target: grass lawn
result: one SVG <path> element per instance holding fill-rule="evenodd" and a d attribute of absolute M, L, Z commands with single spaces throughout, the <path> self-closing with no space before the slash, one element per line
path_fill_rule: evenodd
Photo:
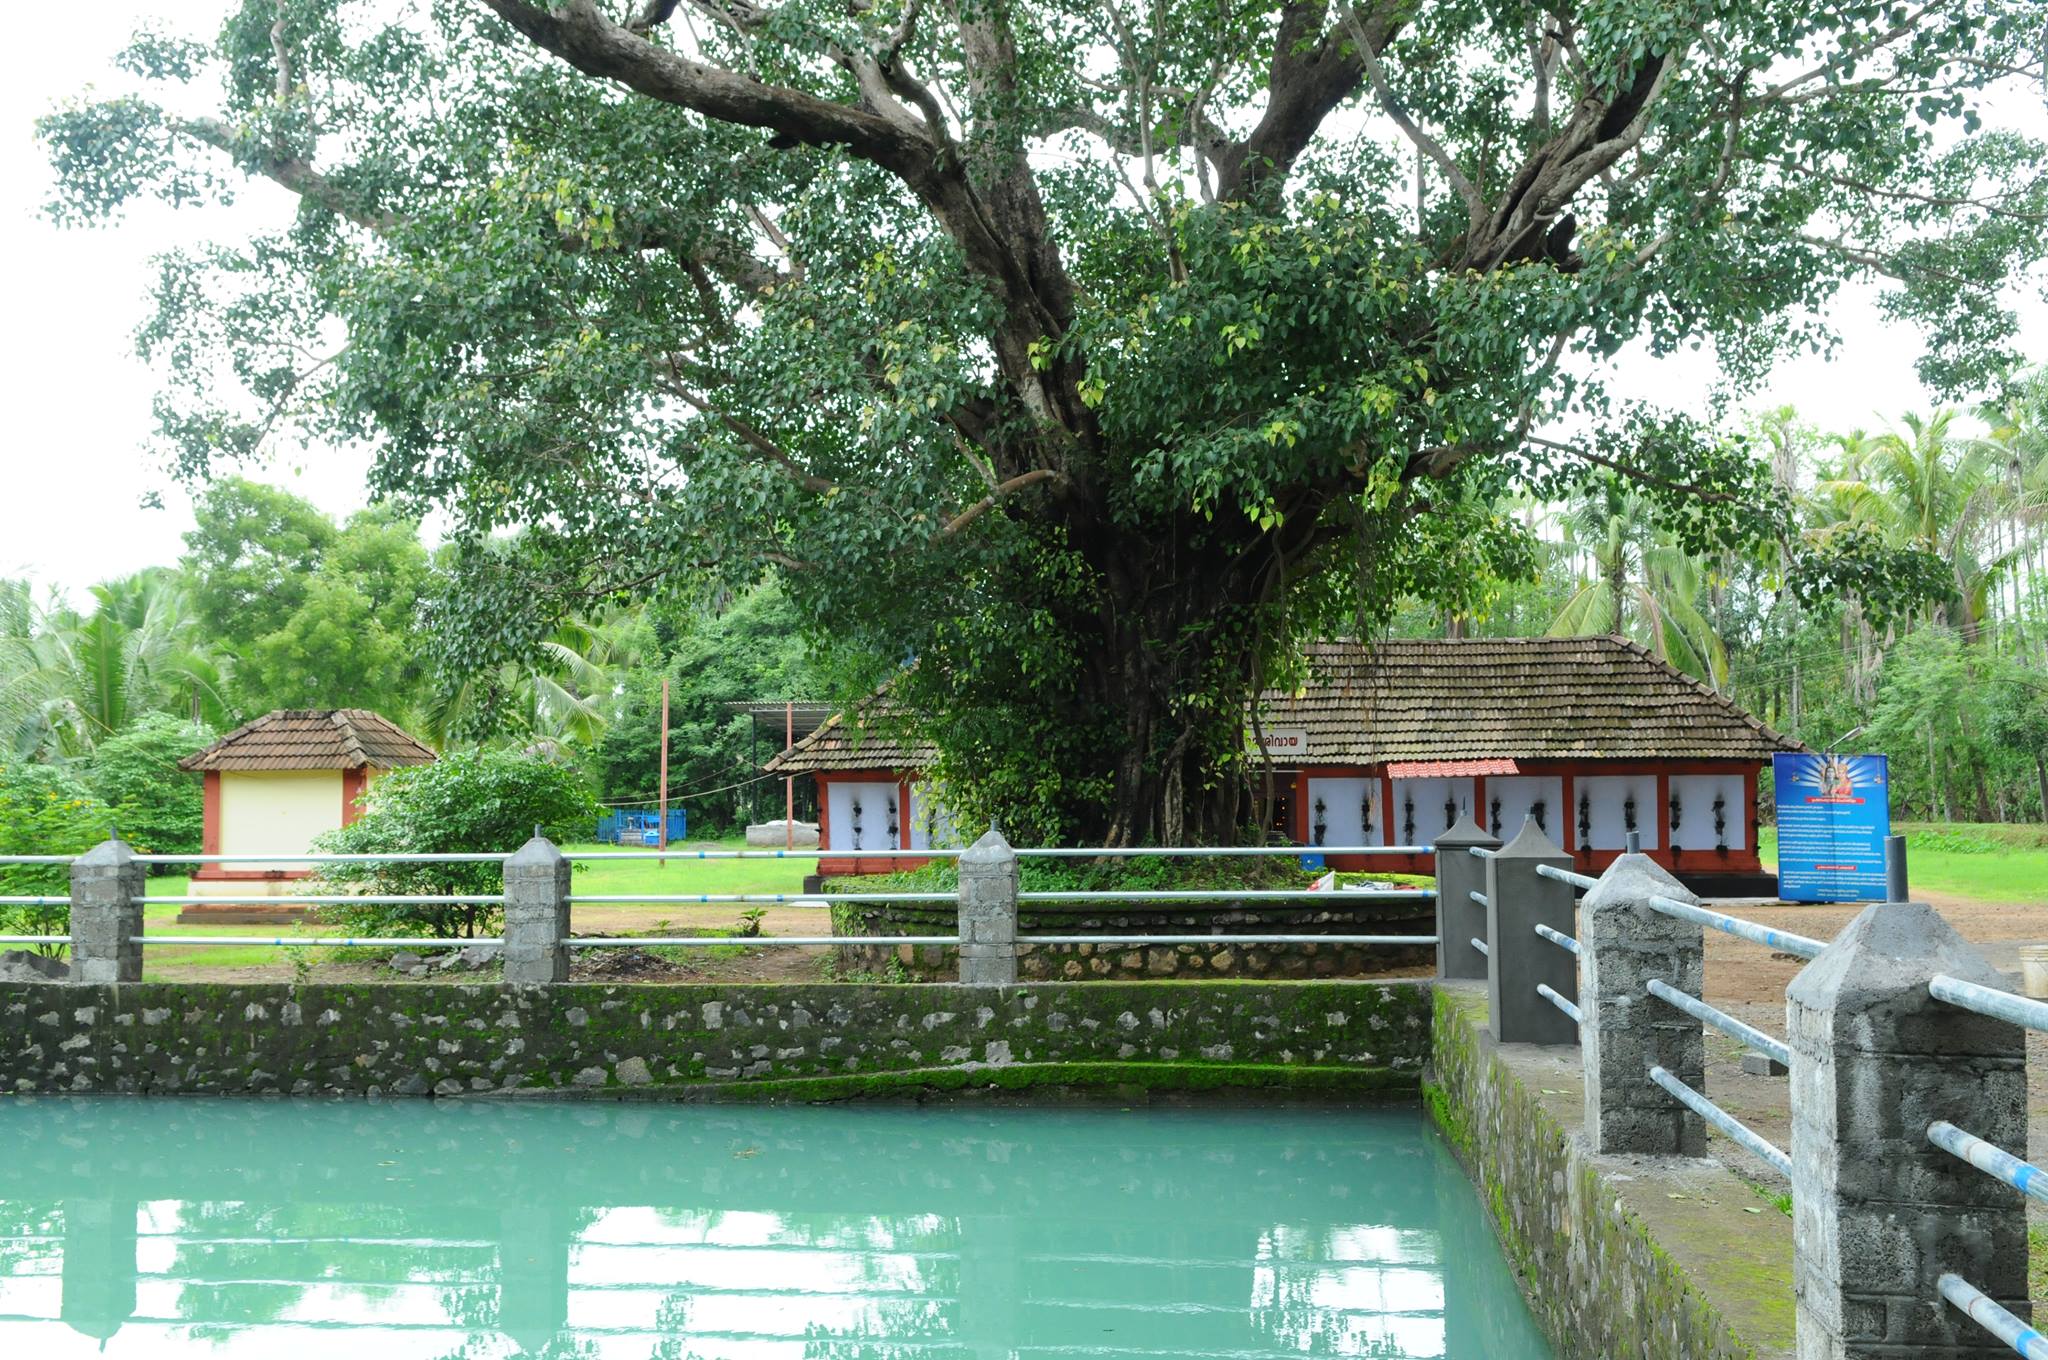
<path fill-rule="evenodd" d="M 1907 836 L 1910 887 L 1974 899 L 2021 905 L 2048 905 L 2048 827 L 1989 824 L 1900 824 L 1893 829 Z M 1776 867 L 1776 828 L 1763 827 L 1759 835 L 1759 854 L 1766 867 Z"/>
<path fill-rule="evenodd" d="M 701 860 L 690 857 L 697 850 L 744 848 L 742 839 L 675 846 L 668 860 L 586 861 L 575 866 L 572 893 L 597 895 L 674 894 L 799 893 L 813 859 Z M 284 949 L 268 946 L 151 946 L 144 957 L 147 980 L 175 981 L 196 969 L 216 970 L 276 965 L 289 957 Z M 333 935 L 338 929 L 310 923 L 293 931 L 253 925 L 177 925 L 178 904 L 145 905 L 146 932 L 152 937 L 227 936 Z M 678 919 L 674 934 L 723 933 L 717 926 L 683 918 L 704 913 L 688 913 L 678 904 L 581 905 L 574 911 L 578 929 L 587 934 L 620 917 L 644 917 L 650 909 Z M 147 894 L 152 897 L 192 896 L 189 880 L 181 875 L 151 878 Z M 729 925 L 743 909 L 738 903 L 715 907 L 718 918 Z M 568 852 L 615 850 L 619 847 L 589 843 L 563 847 Z M 312 958 L 316 964 L 334 953 L 324 947 Z"/>

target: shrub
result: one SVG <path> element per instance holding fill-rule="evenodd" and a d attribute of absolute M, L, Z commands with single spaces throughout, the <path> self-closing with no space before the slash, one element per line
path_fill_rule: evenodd
<path fill-rule="evenodd" d="M 206 727 L 160 712 L 97 744 L 85 776 L 93 793 L 111 808 L 123 838 L 142 850 L 163 854 L 197 853 L 201 849 L 203 825 L 203 777 L 178 769 L 178 761 L 211 743 L 215 734 Z"/>
<path fill-rule="evenodd" d="M 397 770 L 373 784 L 364 813 L 355 823 L 317 839 L 317 849 L 346 853 L 511 853 L 539 828 L 553 839 L 585 835 L 599 809 L 579 773 L 544 757 L 505 751 L 479 751 L 451 754 L 433 764 Z M 328 865 L 323 874 L 329 881 L 376 895 L 496 895 L 503 891 L 502 869 L 495 863 L 369 864 Z M 359 935 L 406 934 L 470 937 L 495 931 L 502 921 L 502 909 L 494 905 L 363 905 L 328 908 L 323 915 Z"/>
<path fill-rule="evenodd" d="M 106 839 L 113 813 L 68 770 L 47 765 L 24 763 L 0 766 L 0 855 L 75 855 Z M 69 896 L 68 872 L 64 865 L 0 865 L 0 896 Z M 0 926 L 8 934 L 63 934 L 68 932 L 68 904 L 48 906 L 0 906 Z"/>

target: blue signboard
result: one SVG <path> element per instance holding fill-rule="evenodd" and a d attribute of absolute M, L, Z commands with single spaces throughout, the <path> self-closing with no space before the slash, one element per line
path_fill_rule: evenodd
<path fill-rule="evenodd" d="M 1888 763 L 1884 756 L 1778 754 L 1773 757 L 1778 843 L 1779 893 L 1784 900 L 1814 902 L 1883 900 L 1886 894 L 1885 838 L 1890 834 Z"/>

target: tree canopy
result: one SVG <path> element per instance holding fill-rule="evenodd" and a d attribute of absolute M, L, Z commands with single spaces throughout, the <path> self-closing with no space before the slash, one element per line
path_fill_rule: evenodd
<path fill-rule="evenodd" d="M 477 571 L 435 623 L 449 654 L 484 668 L 533 648 L 569 609 L 685 571 L 750 582 L 772 564 L 807 626 L 898 681 L 945 752 L 947 786 L 1012 809 L 1017 834 L 1165 840 L 1232 834 L 1244 822 L 1242 706 L 1259 685 L 1291 682 L 1304 636 L 1376 629 L 1407 595 L 1456 607 L 1482 574 L 1527 575 L 1530 539 L 1496 504 L 1514 489 L 1557 499 L 1598 470 L 1634 483 L 1684 550 L 1776 539 L 1790 590 L 1817 599 L 1845 579 L 1880 616 L 1927 588 L 1927 560 L 1852 522 L 1802 534 L 1767 467 L 1678 417 L 1610 400 L 1601 365 L 1626 344 L 1711 346 L 1738 383 L 1825 334 L 1819 310 L 1849 280 L 1882 277 L 1890 316 L 1925 334 L 1924 376 L 1941 391 L 1981 390 L 2016 361 L 2001 289 L 2045 249 L 2043 147 L 1979 124 L 1978 99 L 1996 83 L 2040 78 L 2039 12 L 2031 0 L 1810 4 L 1802 0 L 1375 0 L 1360 4 L 1013 0 L 737 3 L 447 0 L 402 11 L 338 0 L 241 0 L 210 45 L 143 35 L 123 58 L 143 92 L 79 103 L 44 120 L 64 220 L 104 219 L 141 193 L 183 203 L 261 175 L 302 198 L 288 232 L 166 259 L 143 347 L 164 373 L 163 436 L 193 475 L 284 438 L 378 440 L 377 487 L 412 511 L 443 507 Z M 480 551 L 504 528 L 521 529 L 514 553 Z"/>

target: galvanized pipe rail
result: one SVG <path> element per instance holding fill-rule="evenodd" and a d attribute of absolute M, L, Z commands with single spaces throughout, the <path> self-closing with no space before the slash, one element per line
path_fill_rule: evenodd
<path fill-rule="evenodd" d="M 1476 937 L 1472 937 L 1469 942 L 1473 948 L 1483 955 L 1490 956 L 1490 949 L 1488 943 Z"/>
<path fill-rule="evenodd" d="M 305 852 L 296 853 L 196 854 L 160 854 L 140 853 L 132 856 L 135 863 L 165 865 L 188 864 L 304 864 L 441 863 L 501 863 L 510 856 L 506 853 L 460 852 L 375 852 L 350 853 Z"/>
<path fill-rule="evenodd" d="M 1595 878 L 1547 864 L 1539 864 L 1534 867 L 1537 874 L 1543 877 L 1569 884 L 1581 890 L 1590 890 L 1598 882 Z"/>
<path fill-rule="evenodd" d="M 1930 1125 L 1926 1133 L 1931 1143 L 1983 1172 L 2040 1202 L 2048 1205 L 2048 1173 L 1943 1119 Z"/>
<path fill-rule="evenodd" d="M 1771 1144 L 1704 1096 L 1672 1075 L 1661 1066 L 1651 1066 L 1648 1076 L 1650 1080 L 1739 1145 L 1790 1179 L 1793 1167 L 1789 1155 Z"/>
<path fill-rule="evenodd" d="M 1747 920 L 1678 901 L 1660 894 L 1647 898 L 1648 905 L 1661 913 L 1692 922 L 1777 950 L 1810 960 L 1818 956 L 1826 947 L 1826 943 L 1791 932 L 1773 929 Z"/>
<path fill-rule="evenodd" d="M 263 906 L 280 905 L 330 906 L 353 905 L 410 905 L 431 906 L 502 905 L 505 901 L 504 895 L 398 895 L 367 894 L 363 895 L 308 895 L 268 896 L 246 900 Z M 224 899 L 219 895 L 169 895 L 165 896 L 136 896 L 132 901 L 145 905 L 182 905 L 219 904 Z"/>
<path fill-rule="evenodd" d="M 1749 1048 L 1765 1054 L 1781 1064 L 1789 1066 L 1791 1061 L 1790 1049 L 1787 1044 L 1658 979 L 1651 979 L 1647 985 L 1648 992 L 1685 1013 L 1723 1032 Z"/>
<path fill-rule="evenodd" d="M 1538 994 L 1546 999 L 1576 1023 L 1583 1023 L 1582 1013 L 1579 1007 L 1559 994 L 1547 984 L 1540 983 L 1535 987 Z"/>
<path fill-rule="evenodd" d="M 1938 1278 L 1938 1288 L 1943 1298 L 2015 1352 L 2029 1360 L 2048 1360 L 2048 1338 L 1985 1295 L 1959 1276 L 1948 1272 Z"/>
<path fill-rule="evenodd" d="M 1344 847 L 1290 845 L 1243 847 L 1059 847 L 1017 848 L 1012 852 L 1019 858 L 1123 858 L 1130 857 L 1201 858 L 1241 856 L 1394 856 L 1419 857 L 1433 853 L 1433 847 L 1424 845 L 1357 846 Z M 836 855 L 853 853 L 842 851 L 825 852 Z"/>
<path fill-rule="evenodd" d="M 2011 993 L 1943 975 L 1935 975 L 1930 984 L 1930 993 L 1940 1001 L 2027 1028 L 2048 1032 L 2048 1004 Z"/>
<path fill-rule="evenodd" d="M 1578 939 L 1562 933 L 1543 923 L 1535 923 L 1534 932 L 1540 937 L 1567 950 L 1575 956 L 1582 956 L 1582 949 Z"/>
<path fill-rule="evenodd" d="M 624 904 L 827 904 L 834 902 L 954 902 L 959 898 L 956 891 L 930 892 L 885 892 L 762 894 L 735 893 L 687 894 L 662 893 L 622 894 L 570 894 L 567 900 L 573 905 Z"/>
<path fill-rule="evenodd" d="M 1929 1142 L 2034 1200 L 2048 1204 L 2048 1173 L 1951 1123 L 1941 1119 L 1928 1126 Z M 2022 1321 L 1959 1276 L 1944 1273 L 1938 1283 L 1942 1297 L 2014 1351 L 2033 1360 L 2048 1360 L 2048 1337 Z M 2048 1031 L 2048 1004 L 1939 973 L 1929 983 L 1930 994 L 1945 1003 L 2025 1028 Z"/>
<path fill-rule="evenodd" d="M 814 936 L 792 937 L 749 936 L 625 937 L 565 937 L 558 943 L 567 948 L 649 947 L 704 947 L 724 945 L 754 946 L 773 945 L 794 947 L 936 945 L 959 945 L 960 936 Z"/>
<path fill-rule="evenodd" d="M 1381 946 L 1436 945 L 1439 938 L 1433 935 L 1339 935 L 1279 934 L 1075 935 L 1021 934 L 1016 937 L 1017 944 L 1056 944 L 1060 945 L 1103 944 L 1122 946 L 1239 944 L 1246 945 L 1277 944 L 1341 944 Z M 863 943 L 895 943 L 899 937 L 863 937 Z"/>
<path fill-rule="evenodd" d="M 1019 902 L 1079 902 L 1106 901 L 1121 902 L 1242 900 L 1247 901 L 1426 901 L 1435 899 L 1435 891 L 1426 889 L 1344 890 L 1340 893 L 1325 890 L 1218 889 L 1192 890 L 1071 890 L 1018 892 Z"/>
<path fill-rule="evenodd" d="M 1478 890 L 1469 890 L 1467 895 L 1470 900 L 1481 906 L 1490 906 L 1490 899 L 1487 894 Z"/>

